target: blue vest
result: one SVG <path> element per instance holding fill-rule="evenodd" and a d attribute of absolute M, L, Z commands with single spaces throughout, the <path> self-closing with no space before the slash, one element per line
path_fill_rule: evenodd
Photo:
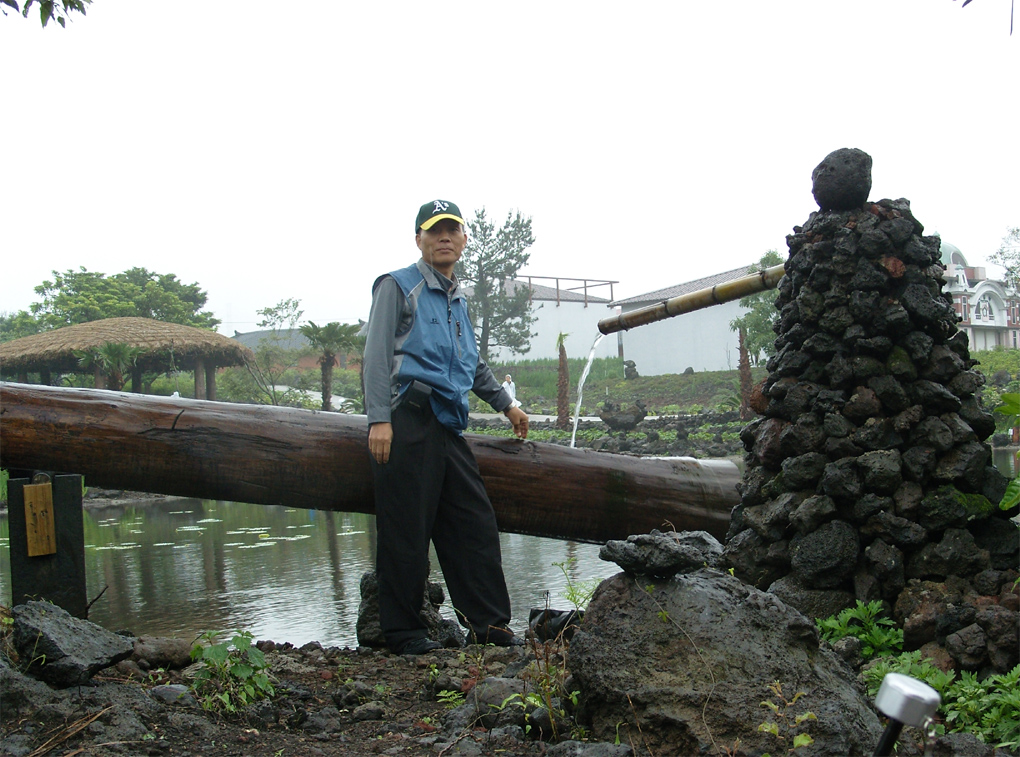
<path fill-rule="evenodd" d="M 394 379 L 399 385 L 398 391 L 401 397 L 415 379 L 432 387 L 431 406 L 441 424 L 459 433 L 468 426 L 468 392 L 473 388 L 478 361 L 478 350 L 465 299 L 456 289 L 452 297 L 438 283 L 432 287 L 414 264 L 389 274 L 399 285 L 413 314 L 411 327 L 407 332 L 395 335 L 394 358 L 397 369 Z"/>

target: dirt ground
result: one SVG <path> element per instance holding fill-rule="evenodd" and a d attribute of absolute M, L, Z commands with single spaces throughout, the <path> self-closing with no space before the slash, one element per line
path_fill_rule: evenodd
<path fill-rule="evenodd" d="M 469 646 L 462 649 L 445 649 L 415 657 L 364 649 L 324 649 L 314 642 L 299 649 L 259 641 L 271 669 L 276 696 L 235 716 L 208 712 L 189 697 L 165 704 L 156 695 L 162 686 L 186 683 L 190 670 L 146 673 L 141 679 L 109 669 L 94 676 L 93 685 L 65 691 L 66 700 L 37 707 L 25 706 L 0 718 L 0 756 L 39 757 L 47 753 L 64 757 L 105 757 L 109 755 L 191 755 L 265 757 L 403 755 L 544 755 L 551 744 L 525 736 L 523 729 L 505 728 L 486 730 L 474 716 L 456 717 L 454 700 L 470 699 L 473 686 L 483 677 L 507 675 L 534 665 L 535 653 L 548 654 L 543 645 L 520 648 Z"/>

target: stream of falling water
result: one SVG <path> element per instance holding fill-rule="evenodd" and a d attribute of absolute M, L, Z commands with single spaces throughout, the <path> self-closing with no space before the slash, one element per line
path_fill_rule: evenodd
<path fill-rule="evenodd" d="M 600 332 L 594 342 L 589 353 L 586 365 L 581 374 L 577 391 L 577 402 L 575 406 L 575 416 L 570 444 L 570 448 L 575 448 L 576 435 L 579 421 L 581 414 L 583 391 L 583 387 L 592 365 L 597 347 L 605 335 Z"/>

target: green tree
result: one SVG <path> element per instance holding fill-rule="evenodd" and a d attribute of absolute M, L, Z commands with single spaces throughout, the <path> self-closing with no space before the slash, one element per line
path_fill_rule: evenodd
<path fill-rule="evenodd" d="M 363 341 L 358 335 L 361 326 L 331 322 L 321 327 L 310 321 L 300 327 L 300 332 L 320 354 L 318 360 L 321 370 L 322 396 L 322 411 L 330 411 L 332 404 L 332 393 L 333 371 L 338 355 L 342 358 L 347 354 L 359 350 Z"/>
<path fill-rule="evenodd" d="M 558 364 L 557 391 L 557 416 L 556 427 L 560 429 L 566 429 L 570 427 L 569 388 L 569 368 L 565 346 L 565 340 L 569 334 L 561 333 L 557 336 Z"/>
<path fill-rule="evenodd" d="M 757 367 L 763 355 L 768 358 L 775 353 L 773 324 L 778 314 L 774 304 L 778 294 L 775 289 L 756 293 L 740 299 L 738 304 L 749 311 L 730 322 L 730 330 L 739 332 L 742 328 L 745 334 L 744 345 L 751 363 Z M 757 265 L 752 265 L 748 271 L 749 275 L 779 265 L 783 261 L 775 249 L 768 251 L 762 256 Z"/>
<path fill-rule="evenodd" d="M 0 343 L 6 342 L 39 333 L 42 329 L 38 320 L 27 311 L 23 310 L 16 313 L 0 313 Z"/>
<path fill-rule="evenodd" d="M 214 318 L 212 312 L 201 310 L 207 303 L 207 294 L 199 287 L 198 283 L 186 284 L 177 279 L 176 274 L 160 274 L 136 267 L 114 276 L 139 288 L 140 293 L 134 300 L 138 316 L 167 322 L 194 326 L 200 328 L 214 329 L 221 321 Z"/>
<path fill-rule="evenodd" d="M 76 271 L 70 269 L 62 273 L 53 270 L 53 281 L 47 280 L 34 289 L 42 300 L 31 305 L 30 310 L 44 329 L 117 317 L 142 317 L 203 328 L 213 328 L 220 323 L 210 311 L 201 311 L 207 300 L 207 296 L 197 283 L 185 285 L 172 274 L 158 274 L 143 268 L 136 268 L 111 276 L 81 268 Z"/>
<path fill-rule="evenodd" d="M 254 362 L 246 362 L 246 366 L 257 386 L 259 396 L 271 405 L 293 404 L 286 391 L 279 390 L 283 374 L 296 366 L 301 351 L 288 346 L 290 333 L 296 329 L 303 313 L 300 307 L 300 300 L 289 298 L 281 301 L 275 306 L 255 311 L 263 318 L 257 324 L 260 328 L 269 330 L 267 334 L 260 339 L 257 347 L 253 350 Z"/>
<path fill-rule="evenodd" d="M 38 4 L 41 24 L 45 28 L 50 20 L 55 19 L 58 24 L 64 27 L 71 12 L 78 12 L 85 16 L 87 7 L 93 0 L 25 0 L 24 7 L 20 9 L 17 0 L 0 0 L 0 6 L 7 6 L 27 18 L 31 8 L 34 4 Z M 7 11 L 3 8 L 3 14 L 7 16 Z"/>
<path fill-rule="evenodd" d="M 1002 241 L 998 250 L 989 257 L 990 261 L 1001 266 L 1005 269 L 1004 279 L 1007 287 L 1015 293 L 1020 291 L 1020 227 L 1015 227 L 1008 230 Z"/>
<path fill-rule="evenodd" d="M 468 223 L 469 239 L 463 256 L 456 266 L 456 275 L 464 283 L 472 287 L 470 302 L 480 352 L 484 360 L 488 360 L 490 350 L 495 347 L 505 347 L 515 353 L 523 354 L 530 350 L 531 326 L 535 319 L 531 311 L 530 290 L 526 287 L 514 287 L 509 283 L 529 260 L 530 254 L 526 251 L 534 242 L 530 217 L 509 213 L 503 226 L 497 231 L 482 207 Z"/>

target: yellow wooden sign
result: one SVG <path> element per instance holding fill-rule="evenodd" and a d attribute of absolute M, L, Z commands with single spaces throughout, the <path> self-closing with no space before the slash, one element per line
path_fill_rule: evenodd
<path fill-rule="evenodd" d="M 56 553 L 56 547 L 52 487 L 51 483 L 24 485 L 24 499 L 27 539 L 27 551 L 28 557 L 42 556 Z"/>

